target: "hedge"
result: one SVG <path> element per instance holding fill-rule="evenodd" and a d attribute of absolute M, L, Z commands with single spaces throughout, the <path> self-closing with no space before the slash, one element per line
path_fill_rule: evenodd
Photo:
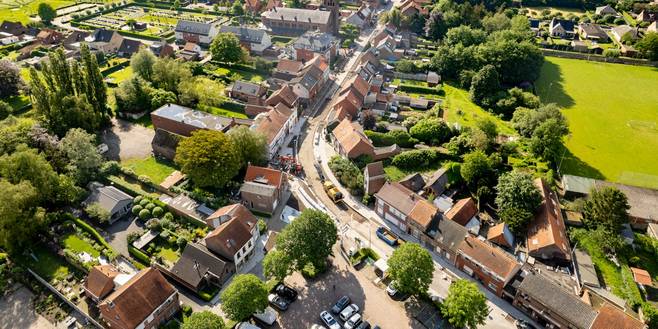
<path fill-rule="evenodd" d="M 144 253 L 140 250 L 136 248 L 131 245 L 128 245 L 128 250 L 131 256 L 133 256 L 136 260 L 140 261 L 143 265 L 149 266 L 151 263 L 150 257 Z"/>
<path fill-rule="evenodd" d="M 439 95 L 441 94 L 441 90 L 440 88 L 428 87 L 412 85 L 404 84 L 402 84 L 398 87 L 400 91 L 419 94 L 428 94 Z"/>
<path fill-rule="evenodd" d="M 384 146 L 388 146 L 396 144 L 401 147 L 405 147 L 406 148 L 411 147 L 420 142 L 411 136 L 408 132 L 401 130 L 395 130 L 383 133 L 367 130 L 366 129 L 365 133 L 368 138 L 372 141 L 373 145 L 377 147 Z"/>
<path fill-rule="evenodd" d="M 90 225 L 77 217 L 71 216 L 73 221 L 79 226 L 83 229 L 89 233 L 102 245 L 106 248 L 116 253 L 113 249 L 107 242 L 100 234 L 99 232 Z"/>
<path fill-rule="evenodd" d="M 162 38 L 158 36 L 148 35 L 135 32 L 127 31 L 117 31 L 119 34 L 124 36 L 151 41 L 160 41 Z"/>
<path fill-rule="evenodd" d="M 104 78 L 113 73 L 123 69 L 130 65 L 130 61 L 127 61 L 111 67 L 100 72 Z"/>
<path fill-rule="evenodd" d="M 425 149 L 421 150 L 414 150 L 403 152 L 395 156 L 392 161 L 392 164 L 397 167 L 403 169 L 411 169 L 422 168 L 427 167 L 433 163 L 439 161 L 441 157 L 441 153 L 435 149 Z"/>

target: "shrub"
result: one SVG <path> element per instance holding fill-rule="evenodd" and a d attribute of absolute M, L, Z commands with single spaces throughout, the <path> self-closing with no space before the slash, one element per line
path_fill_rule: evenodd
<path fill-rule="evenodd" d="M 144 184 L 150 185 L 153 184 L 151 178 L 145 175 L 141 175 L 139 176 L 138 177 L 138 181 L 139 181 Z"/>
<path fill-rule="evenodd" d="M 441 94 L 441 92 L 440 88 L 434 87 L 429 87 L 403 84 L 399 86 L 399 90 L 405 92 L 419 94 L 426 94 L 437 95 Z"/>
<path fill-rule="evenodd" d="M 134 258 L 140 262 L 145 265 L 150 265 L 151 261 L 148 255 L 147 255 L 140 250 L 136 248 L 129 244 L 128 248 L 129 252 Z"/>
<path fill-rule="evenodd" d="M 151 215 L 151 213 L 150 211 L 146 209 L 142 209 L 139 213 L 139 215 L 138 215 L 140 219 L 144 220 L 148 219 Z"/>
<path fill-rule="evenodd" d="M 133 200 L 133 204 L 138 204 L 142 201 L 144 197 L 140 195 L 136 196 Z"/>
<path fill-rule="evenodd" d="M 351 193 L 356 194 L 360 194 L 363 190 L 363 175 L 361 170 L 353 163 L 349 160 L 339 156 L 335 156 L 331 158 L 329 163 L 329 167 L 342 185 L 349 189 Z"/>
<path fill-rule="evenodd" d="M 150 203 L 150 200 L 149 200 L 145 198 L 143 199 L 139 202 L 139 206 L 140 204 L 143 208 L 144 207 Z"/>
<path fill-rule="evenodd" d="M 176 245 L 182 250 L 187 245 L 188 241 L 184 238 L 182 237 L 178 237 L 178 239 L 176 241 Z"/>
<path fill-rule="evenodd" d="M 449 126 L 443 121 L 437 118 L 424 118 L 426 119 L 419 120 L 410 130 L 411 137 L 412 136 L 420 141 L 430 144 L 440 144 L 447 141 L 450 137 L 451 132 Z"/>
<path fill-rule="evenodd" d="M 158 217 L 159 218 L 163 215 L 164 211 L 161 207 L 157 207 L 156 205 L 156 207 L 152 209 L 152 213 L 154 217 Z"/>
<path fill-rule="evenodd" d="M 145 208 L 143 209 L 146 209 L 150 211 L 154 209 L 157 206 L 153 203 L 149 203 L 143 207 Z"/>
<path fill-rule="evenodd" d="M 441 156 L 440 152 L 434 149 L 424 149 L 422 150 L 414 150 L 403 152 L 395 156 L 392 161 L 392 164 L 397 167 L 403 169 L 415 169 L 424 168 L 429 166 L 439 160 Z"/>
<path fill-rule="evenodd" d="M 77 224 L 76 225 L 85 231 L 93 236 L 97 242 L 104 246 L 105 248 L 113 250 L 112 249 L 112 248 L 98 232 L 98 231 L 88 224 L 82 220 L 76 217 L 71 216 L 73 221 Z"/>
<path fill-rule="evenodd" d="M 103 176 L 115 175 L 121 172 L 121 168 L 117 161 L 108 161 L 104 163 L 103 163 L 100 169 L 100 174 Z"/>
<path fill-rule="evenodd" d="M 372 141 L 374 146 L 378 147 L 385 146 L 389 146 L 395 144 L 401 147 L 409 148 L 413 146 L 418 143 L 418 140 L 412 137 L 408 132 L 401 130 L 395 130 L 384 133 L 367 130 L 366 129 L 365 133 L 368 138 Z"/>
<path fill-rule="evenodd" d="M 133 215 L 138 215 L 144 208 L 142 206 L 138 205 L 134 205 L 132 208 L 132 211 L 131 211 Z"/>
<path fill-rule="evenodd" d="M 172 213 L 168 212 L 164 214 L 163 219 L 163 220 L 172 221 L 174 220 L 174 217 Z"/>

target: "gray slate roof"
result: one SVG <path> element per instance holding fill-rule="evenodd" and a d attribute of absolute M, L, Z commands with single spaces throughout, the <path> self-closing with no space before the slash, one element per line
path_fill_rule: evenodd
<path fill-rule="evenodd" d="M 252 83 L 240 80 L 238 80 L 233 83 L 231 90 L 234 92 L 239 92 L 247 95 L 256 96 L 260 96 L 259 91 L 261 90 L 261 86 L 257 84 Z"/>
<path fill-rule="evenodd" d="M 320 10 L 302 9 L 294 8 L 276 7 L 271 10 L 264 12 L 260 15 L 265 18 L 273 20 L 292 21 L 300 21 L 309 22 L 315 24 L 328 24 L 331 16 L 329 11 Z"/>
<path fill-rule="evenodd" d="M 180 258 L 171 270 L 172 273 L 185 282 L 194 287 L 198 287 L 206 274 L 211 273 L 221 278 L 226 266 L 226 262 L 215 256 L 203 245 L 191 242 L 187 244 Z"/>
<path fill-rule="evenodd" d="M 121 203 L 125 201 L 131 201 L 133 198 L 129 195 L 113 186 L 103 186 L 98 183 L 92 183 L 91 188 L 92 192 L 85 202 L 87 204 L 97 203 L 104 209 L 108 211 L 112 214 L 116 211 L 116 207 Z"/>
<path fill-rule="evenodd" d="M 430 230 L 430 235 L 434 234 L 435 240 L 453 252 L 457 252 L 460 244 L 469 233 L 467 229 L 463 226 L 456 222 L 443 217 L 438 222 L 438 226 L 436 231 Z"/>
<path fill-rule="evenodd" d="M 293 43 L 293 48 L 298 49 L 306 49 L 314 51 L 324 51 L 330 48 L 336 39 L 330 34 L 317 31 L 308 31 L 301 36 Z"/>
<path fill-rule="evenodd" d="M 545 308 L 567 320 L 579 329 L 588 329 L 595 319 L 597 312 L 588 305 L 583 302 L 576 296 L 565 290 L 547 278 L 539 274 L 532 273 L 528 273 L 519 287 L 519 290 L 542 304 Z"/>
<path fill-rule="evenodd" d="M 264 196 L 271 197 L 276 193 L 276 187 L 274 186 L 259 183 L 251 182 L 245 182 L 242 186 L 240 190 L 241 193 L 246 193 Z"/>
<path fill-rule="evenodd" d="M 221 26 L 219 32 L 222 33 L 233 33 L 238 37 L 240 41 L 244 42 L 255 43 L 261 43 L 262 40 L 266 33 L 264 30 L 239 26 Z"/>
<path fill-rule="evenodd" d="M 197 22 L 191 21 L 182 20 L 178 20 L 177 24 L 175 28 L 175 32 L 179 32 L 197 34 L 201 35 L 208 36 L 210 31 L 212 27 L 212 24 L 208 23 Z"/>

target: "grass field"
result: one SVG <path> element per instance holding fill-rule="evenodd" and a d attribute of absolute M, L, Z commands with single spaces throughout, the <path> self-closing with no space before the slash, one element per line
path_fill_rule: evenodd
<path fill-rule="evenodd" d="M 510 135 L 515 135 L 515 132 L 508 122 L 506 122 L 491 113 L 486 111 L 471 101 L 468 92 L 447 83 L 443 83 L 443 89 L 445 92 L 445 97 L 443 106 L 444 112 L 443 118 L 450 123 L 457 123 L 463 126 L 473 126 L 479 118 L 488 118 L 495 122 L 498 128 L 499 133 Z"/>
<path fill-rule="evenodd" d="M 131 67 L 129 66 L 128 66 L 118 71 L 112 73 L 107 76 L 107 78 L 111 79 L 111 81 L 117 84 L 118 84 L 132 77 L 133 72 Z"/>
<path fill-rule="evenodd" d="M 30 250 L 35 258 L 34 258 L 29 254 L 23 254 L 18 259 L 19 263 L 24 266 L 29 267 L 46 280 L 51 281 L 55 279 L 61 280 L 66 278 L 72 271 L 66 261 L 41 245 L 35 245 Z"/>
<path fill-rule="evenodd" d="M 30 16 L 37 16 L 37 9 L 40 3 L 48 3 L 56 9 L 65 6 L 73 4 L 75 1 L 63 0 L 38 0 L 34 1 L 26 0 L 0 0 L 0 21 L 8 20 L 13 21 L 19 21 L 23 23 L 27 23 L 31 20 Z"/>
<path fill-rule="evenodd" d="M 146 175 L 156 184 L 160 183 L 168 176 L 176 170 L 173 166 L 173 164 L 167 161 L 161 160 L 151 156 L 144 159 L 129 159 L 121 163 L 122 165 L 132 169 L 138 175 Z"/>
<path fill-rule="evenodd" d="M 554 102 L 561 106 L 564 114 L 568 118 L 571 134 L 566 143 L 568 150 L 565 154 L 561 168 L 562 173 L 580 175 L 634 185 L 658 188 L 658 163 L 657 159 L 658 141 L 658 68 L 591 62 L 578 60 L 547 57 L 540 78 L 536 83 L 537 92 L 543 102 Z"/>
<path fill-rule="evenodd" d="M 75 235 L 75 233 L 72 233 L 65 237 L 64 236 L 63 242 L 66 249 L 70 249 L 72 252 L 77 253 L 85 252 L 89 254 L 93 257 L 98 257 L 100 254 L 100 252 L 93 248 L 93 246 L 87 242 Z"/>

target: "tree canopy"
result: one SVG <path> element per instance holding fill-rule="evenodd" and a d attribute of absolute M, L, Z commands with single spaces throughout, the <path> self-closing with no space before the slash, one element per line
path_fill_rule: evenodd
<path fill-rule="evenodd" d="M 267 297 L 268 293 L 266 285 L 259 278 L 252 274 L 237 274 L 229 285 L 221 295 L 221 308 L 228 318 L 235 321 L 241 321 L 246 319 L 254 313 L 263 311 L 267 307 L 268 303 Z"/>
<path fill-rule="evenodd" d="M 409 131 L 410 135 L 420 141 L 433 145 L 442 143 L 448 140 L 450 136 L 450 129 L 447 124 L 443 121 L 437 118 L 430 118 L 432 117 L 419 120 Z"/>
<path fill-rule="evenodd" d="M 649 59 L 654 61 L 658 61 L 658 32 L 647 32 L 641 40 L 637 42 L 635 46 L 640 51 L 643 56 Z"/>
<path fill-rule="evenodd" d="M 591 228 L 602 228 L 617 235 L 621 230 L 622 225 L 629 222 L 628 211 L 630 208 L 626 195 L 617 188 L 608 186 L 609 187 L 593 188 L 583 206 L 583 217 L 587 226 Z"/>
<path fill-rule="evenodd" d="M 38 14 L 42 22 L 46 24 L 50 24 L 57 16 L 56 10 L 50 4 L 43 2 L 41 3 L 40 3 L 37 9 Z"/>
<path fill-rule="evenodd" d="M 450 285 L 448 295 L 441 307 L 441 313 L 448 319 L 449 323 L 458 328 L 464 328 L 475 329 L 480 325 L 484 324 L 489 313 L 486 296 L 479 290 L 476 284 L 463 279 L 454 282 Z"/>
<path fill-rule="evenodd" d="M 226 328 L 223 320 L 221 317 L 210 311 L 203 311 L 201 312 L 196 312 L 184 320 L 183 324 L 181 325 L 181 329 L 222 329 Z"/>
<path fill-rule="evenodd" d="M 13 62 L 8 60 L 2 59 L 0 62 L 0 98 L 4 99 L 18 94 L 19 90 L 25 85 L 21 76 L 19 67 Z"/>
<path fill-rule="evenodd" d="M 492 168 L 488 158 L 483 152 L 479 151 L 474 151 L 464 156 L 464 160 L 461 166 L 460 170 L 462 177 L 467 184 L 472 185 L 478 183 L 481 179 L 485 179 L 492 171 Z"/>
<path fill-rule="evenodd" d="M 415 295 L 421 295 L 426 293 L 433 279 L 434 265 L 431 255 L 426 249 L 415 243 L 406 243 L 395 249 L 388 261 L 389 268 L 388 272 L 392 278 L 396 283 L 396 287 L 400 292 Z"/>
<path fill-rule="evenodd" d="M 189 176 L 194 183 L 200 187 L 222 187 L 236 175 L 241 167 L 242 160 L 240 153 L 236 148 L 233 142 L 222 132 L 210 130 L 197 130 L 189 137 L 181 141 L 176 150 L 175 162 L 180 166 L 182 172 Z"/>
<path fill-rule="evenodd" d="M 337 242 L 337 229 L 332 219 L 325 213 L 317 210 L 309 209 L 304 209 L 302 213 L 277 236 L 276 245 L 276 249 L 282 252 L 290 261 L 290 265 L 293 270 L 302 270 L 306 265 L 312 264 L 319 272 L 326 268 L 326 261 L 332 250 L 332 246 Z"/>
<path fill-rule="evenodd" d="M 262 262 L 263 266 L 263 272 L 265 276 L 270 279 L 274 279 L 279 282 L 284 280 L 291 272 L 291 268 L 290 267 L 291 261 L 286 253 L 278 250 L 272 250 L 266 254 Z"/>
<path fill-rule="evenodd" d="M 244 49 L 241 47 L 240 42 L 234 34 L 230 33 L 219 33 L 212 42 L 210 47 L 210 51 L 214 60 L 226 63 L 238 63 L 244 61 L 247 55 Z"/>
<path fill-rule="evenodd" d="M 267 141 L 264 135 L 245 126 L 241 126 L 231 129 L 228 134 L 228 135 L 237 149 L 241 154 L 244 166 L 250 163 L 253 165 L 262 165 L 266 164 L 268 157 L 268 146 Z"/>
<path fill-rule="evenodd" d="M 67 169 L 80 185 L 84 185 L 91 179 L 95 177 L 103 162 L 103 160 L 95 144 L 95 136 L 91 134 L 87 133 L 83 130 L 78 128 L 73 128 L 66 133 L 59 146 L 62 151 L 66 156 L 68 160 Z"/>
<path fill-rule="evenodd" d="M 535 211 L 541 204 L 541 196 L 540 192 L 533 182 L 533 178 L 530 174 L 520 170 L 516 170 L 503 174 L 499 177 L 496 189 L 497 192 L 496 201 L 501 218 L 507 223 L 512 231 L 518 234 L 524 232 L 528 224 L 532 219 Z"/>

